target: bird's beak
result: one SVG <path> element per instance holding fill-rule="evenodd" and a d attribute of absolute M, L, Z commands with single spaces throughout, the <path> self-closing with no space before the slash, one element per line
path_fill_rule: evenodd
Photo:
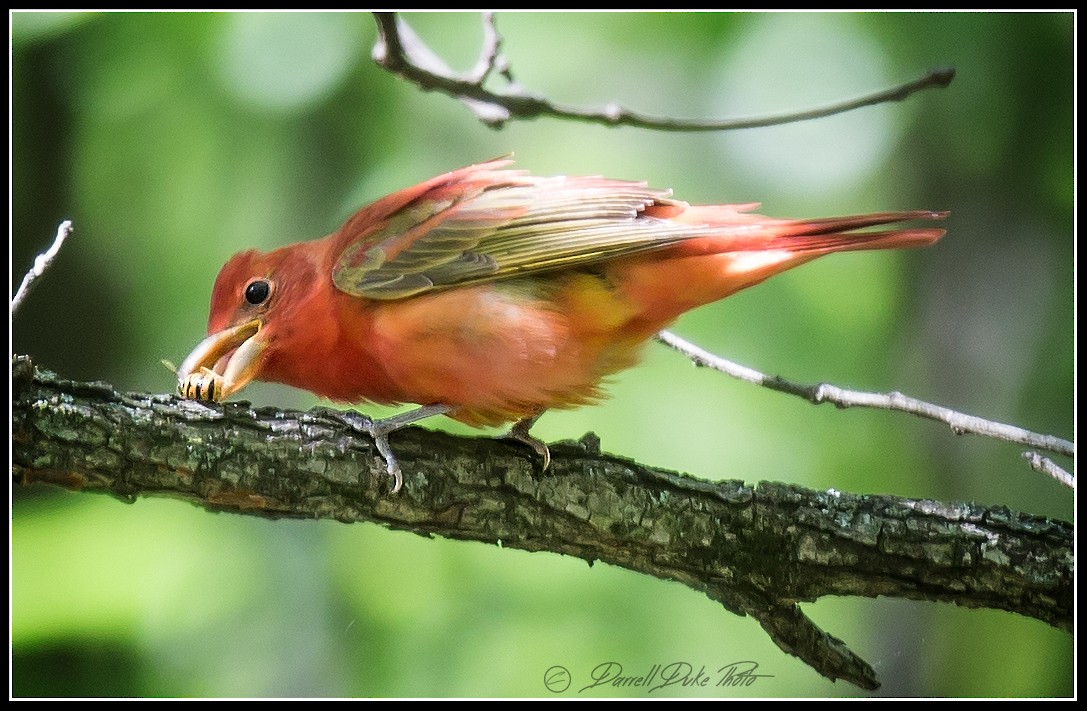
<path fill-rule="evenodd" d="M 266 345 L 264 339 L 257 337 L 263 325 L 258 318 L 212 334 L 199 343 L 178 368 L 178 391 L 183 397 L 216 402 L 223 400 L 243 388 L 257 376 L 260 363 L 259 357 Z"/>

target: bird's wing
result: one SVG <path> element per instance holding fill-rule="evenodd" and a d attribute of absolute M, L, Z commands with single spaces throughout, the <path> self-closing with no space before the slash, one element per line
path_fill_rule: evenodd
<path fill-rule="evenodd" d="M 668 200 L 669 191 L 650 189 L 643 184 L 592 177 L 537 178 L 505 167 L 510 161 L 498 160 L 456 171 L 431 181 L 407 203 L 393 205 L 382 213 L 366 207 L 341 228 L 339 251 L 332 273 L 334 284 L 343 292 L 368 299 L 387 300 L 403 298 L 453 286 L 512 277 L 589 264 L 622 255 L 662 247 L 706 232 L 704 226 L 685 224 L 645 214 L 646 207 L 655 205 L 653 213 L 663 214 L 686 205 Z"/>

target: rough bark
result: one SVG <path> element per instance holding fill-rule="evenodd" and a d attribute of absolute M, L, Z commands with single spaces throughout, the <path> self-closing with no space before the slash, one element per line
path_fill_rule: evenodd
<path fill-rule="evenodd" d="M 13 362 L 13 482 L 47 482 L 71 489 L 106 492 L 125 498 L 148 495 L 183 498 L 210 509 L 268 517 L 330 518 L 345 522 L 370 521 L 392 528 L 535 551 L 544 550 L 617 565 L 699 589 L 734 613 L 753 615 L 781 648 L 797 656 L 831 679 L 841 678 L 868 689 L 879 685 L 870 666 L 804 616 L 797 604 L 827 595 L 894 596 L 1008 610 L 1071 631 L 1074 569 L 1072 525 L 995 507 L 813 490 L 780 483 L 710 482 L 603 454 L 590 434 L 577 443 L 552 445 L 552 467 L 544 473 L 529 448 L 497 439 L 456 437 L 413 427 L 393 435 L 392 442 L 406 477 L 403 491 L 388 496 L 392 481 L 371 440 L 330 409 L 295 412 L 252 408 L 246 403 L 209 406 L 164 395 L 120 393 L 107 384 L 65 381 L 17 357 Z"/>

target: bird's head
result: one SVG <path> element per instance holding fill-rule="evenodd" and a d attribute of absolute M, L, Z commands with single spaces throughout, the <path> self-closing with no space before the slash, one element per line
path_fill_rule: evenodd
<path fill-rule="evenodd" d="M 266 253 L 250 250 L 235 255 L 221 269 L 213 289 L 208 325 L 208 336 L 195 347 L 178 369 L 178 393 L 186 398 L 217 402 L 225 399 L 260 377 L 275 354 L 277 338 L 305 302 L 316 274 L 316 267 L 299 244 Z"/>

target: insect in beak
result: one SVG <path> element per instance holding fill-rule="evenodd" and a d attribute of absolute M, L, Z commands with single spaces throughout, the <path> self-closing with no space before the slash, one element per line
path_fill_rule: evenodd
<path fill-rule="evenodd" d="M 210 335 L 197 345 L 177 370 L 178 381 L 177 394 L 183 398 L 209 403 L 221 402 L 242 388 L 255 378 L 259 370 L 260 361 L 259 357 L 266 344 L 258 335 L 263 325 L 258 318 Z"/>

